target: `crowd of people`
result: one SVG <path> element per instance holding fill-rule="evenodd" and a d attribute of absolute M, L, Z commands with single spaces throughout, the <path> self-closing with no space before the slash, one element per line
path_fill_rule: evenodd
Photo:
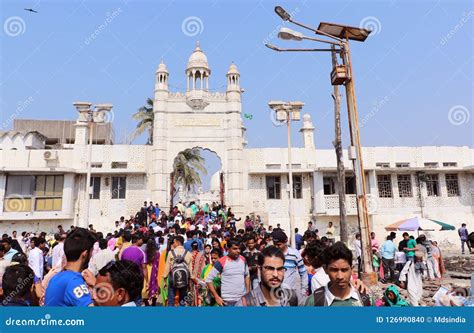
<path fill-rule="evenodd" d="M 335 241 L 335 229 L 331 221 L 322 237 L 311 221 L 302 235 L 295 229 L 295 248 L 290 246 L 287 232 L 279 226 L 267 226 L 259 216 L 246 216 L 242 229 L 236 227 L 239 221 L 230 208 L 214 203 L 200 206 L 194 202 L 186 204 L 180 202 L 167 213 L 151 202 L 145 202 L 139 211 L 128 219 L 121 217 L 115 224 L 115 231 L 105 234 L 90 225 L 88 229 L 71 226 L 66 232 L 60 224 L 53 238 L 45 233 L 31 234 L 24 232 L 19 237 L 15 230 L 11 235 L 3 234 L 0 246 L 1 306 L 275 306 L 419 306 L 424 279 L 439 279 L 444 273 L 443 258 L 437 244 L 420 235 L 417 239 L 404 232 L 397 248 L 394 242 L 396 234 L 392 232 L 380 246 L 372 232 L 373 267 L 382 282 L 390 284 L 380 296 L 374 295 L 361 280 L 361 251 L 360 234 L 356 236 L 351 250 L 344 243 Z M 408 289 L 408 300 L 401 296 L 400 289 Z"/>

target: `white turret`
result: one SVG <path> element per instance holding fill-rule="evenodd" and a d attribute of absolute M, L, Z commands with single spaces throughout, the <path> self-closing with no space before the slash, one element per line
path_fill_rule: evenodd
<path fill-rule="evenodd" d="M 162 60 L 158 67 L 158 68 L 155 74 L 156 76 L 155 91 L 168 91 L 168 82 L 169 74 L 167 70 L 166 66 Z"/>
<path fill-rule="evenodd" d="M 310 148 L 314 149 L 315 148 L 314 139 L 314 127 L 311 118 L 310 114 L 306 113 L 303 116 L 303 125 L 300 131 L 303 135 L 303 138 L 304 148 Z"/>

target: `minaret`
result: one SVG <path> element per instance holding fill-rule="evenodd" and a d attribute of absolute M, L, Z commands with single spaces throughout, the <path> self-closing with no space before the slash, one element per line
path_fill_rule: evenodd
<path fill-rule="evenodd" d="M 228 71 L 226 75 L 227 79 L 227 85 L 226 94 L 229 101 L 241 101 L 241 95 L 240 78 L 240 74 L 236 66 L 233 62 L 230 66 Z"/>
<path fill-rule="evenodd" d="M 155 74 L 156 76 L 155 88 L 155 92 L 158 91 L 164 91 L 168 92 L 168 84 L 169 74 L 167 70 L 166 66 L 162 60 L 158 67 L 158 68 Z"/>
<path fill-rule="evenodd" d="M 315 148 L 314 139 L 314 128 L 313 123 L 312 123 L 310 114 L 306 113 L 303 116 L 303 125 L 300 131 L 303 135 L 303 138 L 304 148 L 309 148 L 313 149 Z"/>

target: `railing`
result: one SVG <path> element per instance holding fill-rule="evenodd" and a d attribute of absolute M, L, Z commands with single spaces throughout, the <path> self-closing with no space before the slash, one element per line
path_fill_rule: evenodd
<path fill-rule="evenodd" d="M 339 211 L 339 194 L 333 195 L 324 195 L 325 201 L 326 213 L 330 214 L 335 213 Z M 357 214 L 357 196 L 354 194 L 347 194 L 345 200 L 346 198 L 346 210 L 347 214 L 354 215 L 352 214 Z M 372 214 L 377 211 L 378 205 L 378 201 L 369 194 L 367 194 L 367 205 L 369 214 Z"/>

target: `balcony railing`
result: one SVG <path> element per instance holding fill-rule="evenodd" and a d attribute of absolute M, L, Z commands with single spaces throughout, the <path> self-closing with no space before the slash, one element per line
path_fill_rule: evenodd
<path fill-rule="evenodd" d="M 324 195 L 326 212 L 328 214 L 339 214 L 339 194 L 333 195 Z M 346 214 L 351 215 L 357 214 L 357 196 L 354 194 L 346 194 Z M 377 201 L 372 199 L 372 197 L 369 193 L 367 196 L 367 202 L 368 210 L 369 214 L 373 214 L 377 209 Z"/>

